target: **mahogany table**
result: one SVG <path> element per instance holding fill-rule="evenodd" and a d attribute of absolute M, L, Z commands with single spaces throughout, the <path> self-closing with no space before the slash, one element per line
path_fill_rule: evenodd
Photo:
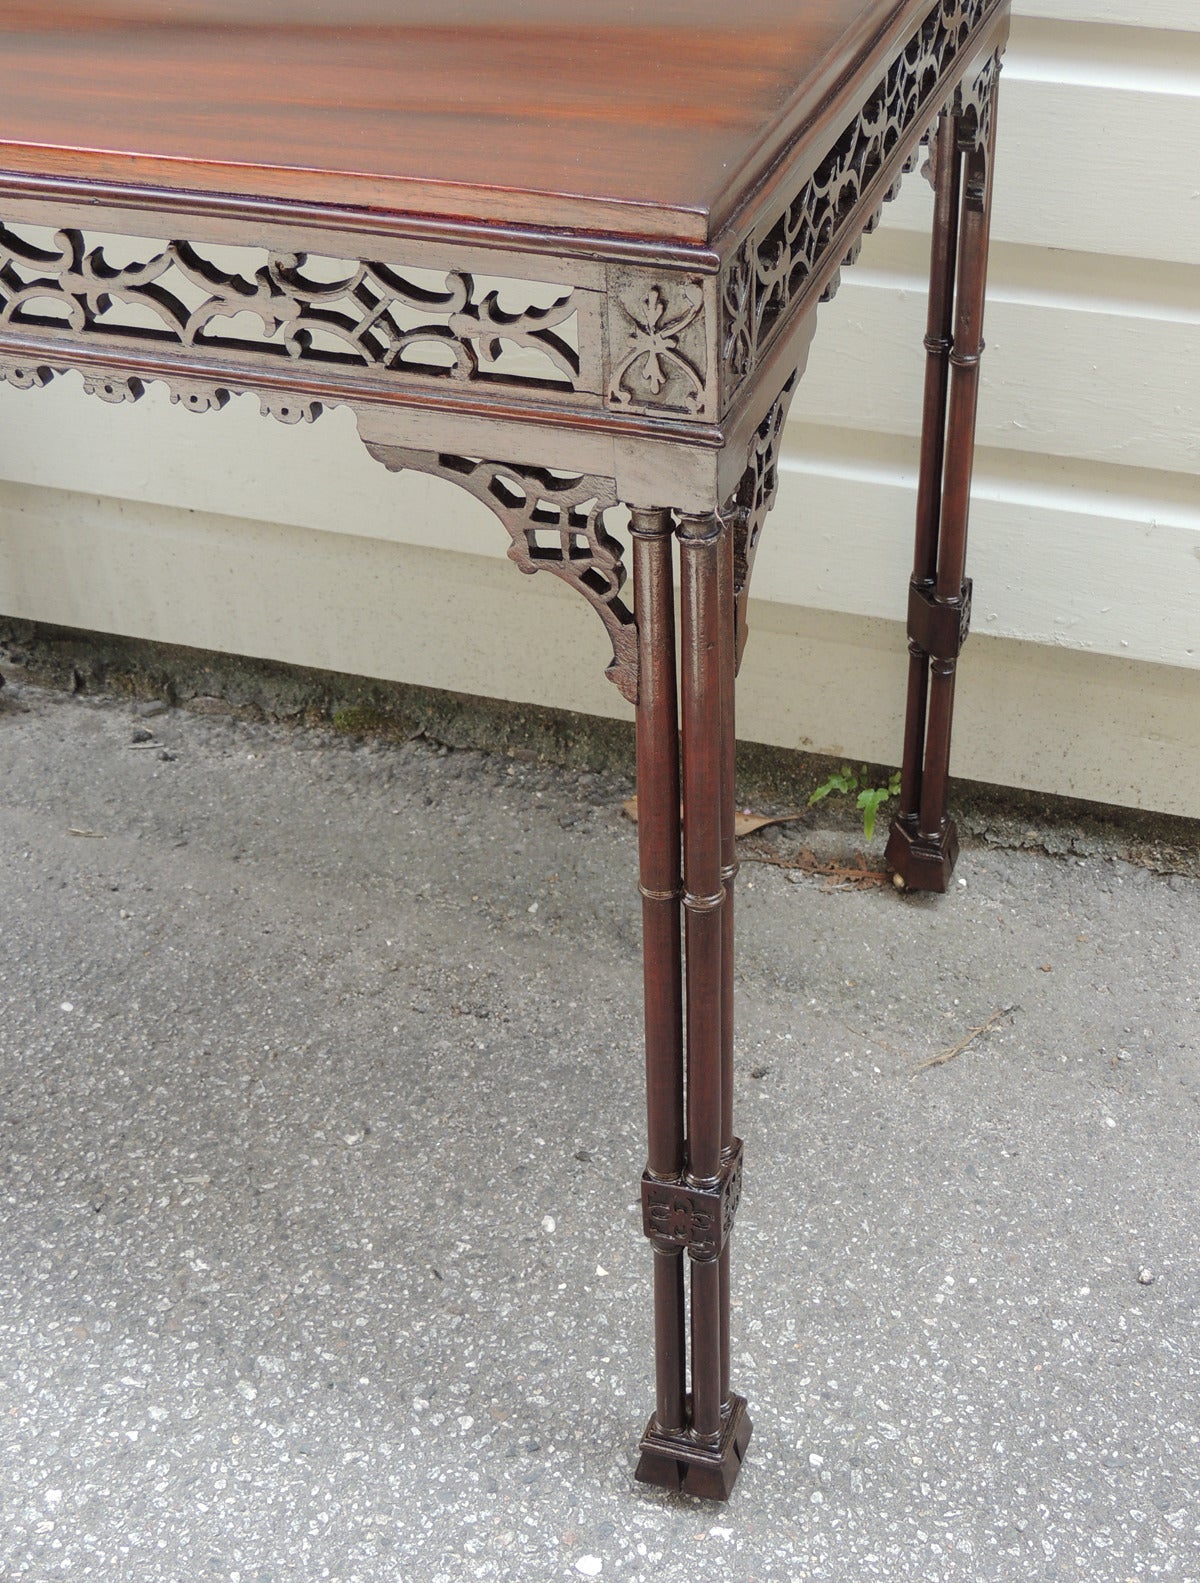
<path fill-rule="evenodd" d="M 891 830 L 888 858 L 908 886 L 944 891 L 958 844 L 945 802 L 955 667 L 970 612 L 964 561 L 986 269 L 996 82 L 1009 0 L 522 0 L 7 0 L 0 10 L 0 378 L 29 389 L 70 368 L 104 401 L 136 401 L 153 379 L 190 411 L 213 411 L 245 391 L 283 423 L 311 422 L 331 402 L 350 406 L 367 449 L 391 470 L 420 469 L 454 481 L 496 512 L 520 570 L 553 572 L 589 601 L 612 639 L 611 680 L 636 708 L 649 1128 L 643 1227 L 653 1246 L 657 1401 L 641 1444 L 638 1478 L 706 1497 L 728 1497 L 751 1434 L 745 1402 L 729 1384 L 729 1237 L 740 1192 L 743 1146 L 733 1133 L 733 697 L 755 549 L 775 493 L 779 441 L 817 313 L 925 139 L 936 193 L 916 549 L 909 599 L 910 678 L 901 810 Z M 678 638 L 673 593 L 675 540 L 682 588 Z"/>

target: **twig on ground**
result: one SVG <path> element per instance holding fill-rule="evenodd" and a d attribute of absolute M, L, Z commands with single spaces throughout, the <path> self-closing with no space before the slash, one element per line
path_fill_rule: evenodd
<path fill-rule="evenodd" d="M 886 1041 L 880 1039 L 866 1031 L 858 1029 L 849 1024 L 843 1024 L 847 1031 L 881 1048 L 899 1056 L 903 1059 L 909 1059 L 910 1052 L 902 1050 Z"/>
<path fill-rule="evenodd" d="M 913 1069 L 913 1075 L 945 1064 L 957 1057 L 979 1038 L 993 1029 L 1003 1019 L 1018 1009 L 1014 1004 L 999 1009 L 983 1024 L 972 1029 L 967 1036 L 955 1046 L 918 1064 Z"/>
<path fill-rule="evenodd" d="M 826 882 L 825 889 L 864 889 L 888 885 L 890 877 L 886 870 L 871 868 L 862 852 L 857 854 L 854 862 L 849 864 L 836 860 L 820 860 L 808 847 L 789 855 L 781 855 L 761 846 L 746 846 L 740 855 L 744 861 L 758 862 L 788 870 L 797 871 L 824 878 Z"/>

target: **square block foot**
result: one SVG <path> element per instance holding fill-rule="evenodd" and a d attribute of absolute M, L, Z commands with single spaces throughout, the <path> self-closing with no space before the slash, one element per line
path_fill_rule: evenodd
<path fill-rule="evenodd" d="M 942 893 L 947 891 L 959 852 L 957 831 L 954 819 L 946 819 L 937 837 L 932 839 L 919 833 L 913 824 L 898 818 L 892 822 L 884 860 L 907 890 Z"/>
<path fill-rule="evenodd" d="M 668 1436 L 661 1433 L 652 1417 L 640 1444 L 640 1455 L 635 1476 L 638 1481 L 708 1500 L 728 1501 L 742 1463 L 752 1432 L 745 1399 L 732 1395 L 719 1444 L 712 1446 L 700 1444 L 685 1436 Z"/>

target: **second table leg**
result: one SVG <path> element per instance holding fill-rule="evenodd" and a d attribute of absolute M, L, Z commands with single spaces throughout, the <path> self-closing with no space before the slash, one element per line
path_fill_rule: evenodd
<path fill-rule="evenodd" d="M 945 892 L 956 860 L 959 838 L 947 810 L 950 745 L 957 663 L 970 619 L 971 583 L 964 577 L 986 285 L 999 60 L 988 61 L 970 90 L 968 106 L 966 84 L 939 123 L 935 144 L 936 197 L 927 346 L 928 351 L 916 546 L 909 602 L 910 676 L 900 812 L 893 822 L 886 851 L 889 863 L 909 888 Z"/>

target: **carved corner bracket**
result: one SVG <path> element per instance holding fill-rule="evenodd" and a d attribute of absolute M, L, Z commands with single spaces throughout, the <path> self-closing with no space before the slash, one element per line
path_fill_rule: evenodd
<path fill-rule="evenodd" d="M 1001 54 L 997 52 L 988 58 L 975 76 L 960 85 L 954 98 L 953 113 L 957 122 L 959 149 L 967 157 L 963 192 L 965 206 L 977 212 L 984 212 L 994 148 L 994 117 L 1002 59 Z"/>
<path fill-rule="evenodd" d="M 618 504 L 613 480 L 593 475 L 561 473 L 542 468 L 419 450 L 368 441 L 367 450 L 392 471 L 415 470 L 456 483 L 498 515 L 510 537 L 509 557 L 526 575 L 547 570 L 581 594 L 598 613 L 612 643 L 613 657 L 605 673 L 628 701 L 637 705 L 637 639 L 633 611 L 621 594 L 627 575 L 623 545 L 605 528 L 605 512 Z"/>
<path fill-rule="evenodd" d="M 747 465 L 735 492 L 722 514 L 732 521 L 734 540 L 734 571 L 736 664 L 740 667 L 747 639 L 747 611 L 749 587 L 756 553 L 764 524 L 776 498 L 778 483 L 778 458 L 788 411 L 799 382 L 799 370 L 791 376 L 755 431 L 750 445 Z"/>

